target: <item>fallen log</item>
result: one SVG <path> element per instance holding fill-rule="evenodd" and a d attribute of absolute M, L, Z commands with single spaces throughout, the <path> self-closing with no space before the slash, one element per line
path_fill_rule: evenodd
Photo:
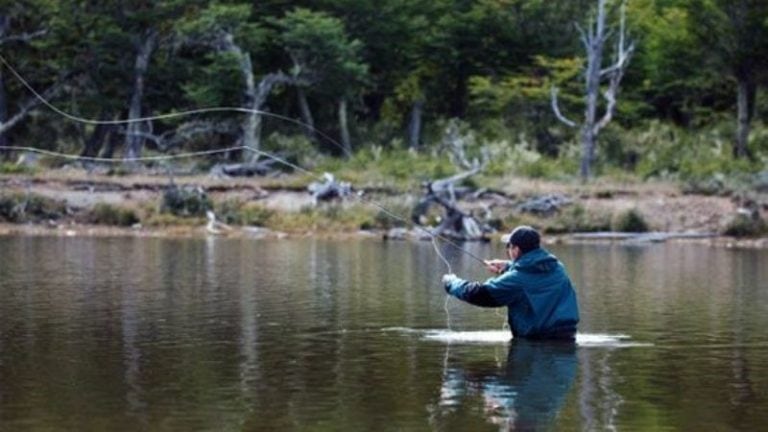
<path fill-rule="evenodd" d="M 323 173 L 323 182 L 311 182 L 307 189 L 312 194 L 313 202 L 315 205 L 320 201 L 327 201 L 336 198 L 344 198 L 352 193 L 351 183 L 345 182 L 337 182 L 334 176 L 330 173 Z"/>
<path fill-rule="evenodd" d="M 273 168 L 274 160 L 270 159 L 263 159 L 255 162 L 251 162 L 227 164 L 218 164 L 211 168 L 210 173 L 211 175 L 219 177 L 230 176 L 232 177 L 237 176 L 265 176 L 274 171 Z"/>

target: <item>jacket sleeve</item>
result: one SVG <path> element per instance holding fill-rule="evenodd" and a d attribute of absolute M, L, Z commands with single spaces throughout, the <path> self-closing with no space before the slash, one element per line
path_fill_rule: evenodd
<path fill-rule="evenodd" d="M 449 294 L 459 299 L 474 305 L 484 307 L 496 307 L 505 306 L 505 304 L 499 301 L 489 292 L 489 288 L 486 284 L 478 282 L 472 282 L 461 279 L 457 279 L 449 284 L 445 289 Z"/>

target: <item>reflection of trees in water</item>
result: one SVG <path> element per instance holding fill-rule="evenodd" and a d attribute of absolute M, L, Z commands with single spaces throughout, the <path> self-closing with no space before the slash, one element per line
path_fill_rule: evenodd
<path fill-rule="evenodd" d="M 504 430 L 536 430 L 548 428 L 557 416 L 574 381 L 578 367 L 575 344 L 539 342 L 513 341 L 509 346 L 506 362 L 482 361 L 478 363 L 464 363 L 458 358 L 451 359 L 449 348 L 446 349 L 439 399 L 428 407 L 431 425 L 436 428 L 462 421 L 458 414 L 465 418 L 468 413 L 477 412 L 478 405 L 482 418 Z"/>
<path fill-rule="evenodd" d="M 744 329 L 745 316 L 750 307 L 745 307 L 745 303 L 751 300 L 744 297 L 749 282 L 743 279 L 745 274 L 754 275 L 760 266 L 754 254 L 746 256 L 741 256 L 734 263 L 738 270 L 735 274 L 737 275 L 737 280 L 735 285 L 733 318 L 733 340 L 734 346 L 731 356 L 730 364 L 732 373 L 729 389 L 729 396 L 731 405 L 740 409 L 746 409 L 746 406 L 755 401 L 757 397 L 751 377 L 749 365 L 744 347 L 746 341 L 744 336 L 749 331 Z"/>

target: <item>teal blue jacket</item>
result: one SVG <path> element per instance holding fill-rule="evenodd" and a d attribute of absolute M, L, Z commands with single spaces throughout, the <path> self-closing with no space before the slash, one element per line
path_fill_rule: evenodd
<path fill-rule="evenodd" d="M 486 307 L 497 307 L 506 306 L 508 310 L 508 321 L 514 337 L 550 339 L 567 339 L 575 337 L 579 316 L 576 294 L 569 277 L 562 263 L 553 255 L 544 249 L 538 248 L 523 255 L 513 262 L 508 263 L 506 269 L 501 275 L 483 282 L 473 282 L 457 279 L 445 285 L 445 289 L 450 295 L 474 305 Z"/>

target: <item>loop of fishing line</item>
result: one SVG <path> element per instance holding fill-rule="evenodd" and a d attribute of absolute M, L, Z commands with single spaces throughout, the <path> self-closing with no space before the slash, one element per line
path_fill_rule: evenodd
<path fill-rule="evenodd" d="M 350 152 L 335 140 L 316 128 L 303 122 L 281 115 L 254 109 L 239 107 L 216 107 L 202 108 L 130 119 L 112 120 L 97 120 L 80 117 L 66 112 L 54 105 L 32 87 L 22 75 L 16 71 L 4 57 L 0 54 L 0 60 L 22 84 L 27 89 L 45 106 L 61 116 L 72 121 L 92 125 L 118 125 L 174 118 L 206 113 L 227 112 L 254 114 L 277 118 L 306 128 L 310 128 L 320 136 L 340 149 L 347 155 L 351 156 Z M 32 152 L 72 160 L 107 163 L 116 163 L 161 161 L 210 155 L 242 150 L 246 150 L 273 160 L 317 179 L 323 180 L 322 176 L 270 153 L 248 146 L 241 145 L 226 148 L 192 152 L 186 152 L 170 155 L 164 155 L 137 157 L 118 159 L 74 155 L 26 146 L 0 146 L 0 149 Z M 429 229 L 416 225 L 417 229 L 427 234 L 431 239 L 436 253 L 446 266 L 449 273 L 453 273 L 452 266 L 440 250 L 436 240 L 441 240 L 480 263 L 485 264 L 484 260 L 442 235 L 433 233 Z M 351 194 L 362 202 L 373 205 L 388 216 L 407 224 L 409 220 L 394 213 L 376 201 L 368 199 L 359 194 Z"/>
<path fill-rule="evenodd" d="M 41 103 L 56 113 L 70 120 L 84 124 L 95 125 L 120 125 L 150 121 L 176 118 L 198 114 L 211 113 L 230 112 L 261 115 L 276 118 L 285 121 L 307 128 L 311 128 L 320 136 L 344 152 L 346 156 L 352 156 L 349 150 L 332 138 L 321 131 L 305 123 L 289 117 L 265 111 L 260 110 L 234 106 L 225 106 L 201 108 L 130 119 L 106 120 L 98 120 L 81 117 L 71 114 L 55 106 L 42 95 L 1 55 L 0 56 L 0 62 L 7 67 L 14 76 L 20 81 L 22 85 L 34 95 Z"/>

